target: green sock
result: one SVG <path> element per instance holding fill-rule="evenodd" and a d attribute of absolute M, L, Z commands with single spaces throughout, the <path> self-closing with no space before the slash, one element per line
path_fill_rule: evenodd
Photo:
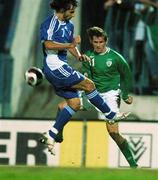
<path fill-rule="evenodd" d="M 119 147 L 121 151 L 125 157 L 128 162 L 131 168 L 132 167 L 137 167 L 138 166 L 133 156 L 132 152 L 128 143 L 126 139 L 120 146 L 119 144 Z"/>

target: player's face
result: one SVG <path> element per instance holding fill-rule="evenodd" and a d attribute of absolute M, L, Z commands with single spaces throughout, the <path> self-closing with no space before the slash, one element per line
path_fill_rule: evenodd
<path fill-rule="evenodd" d="M 101 53 L 105 52 L 106 48 L 106 42 L 104 38 L 105 37 L 100 36 L 102 37 L 93 36 L 93 39 L 91 41 L 92 47 L 93 45 L 93 50 L 97 53 Z"/>
<path fill-rule="evenodd" d="M 65 20 L 69 20 L 75 16 L 75 9 L 77 8 L 72 6 L 70 9 L 65 11 L 63 15 L 63 19 Z"/>

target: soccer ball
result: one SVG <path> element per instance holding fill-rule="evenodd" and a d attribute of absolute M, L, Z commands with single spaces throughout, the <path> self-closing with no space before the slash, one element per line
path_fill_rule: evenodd
<path fill-rule="evenodd" d="M 43 79 L 44 79 L 44 75 L 41 69 L 36 67 L 32 67 L 26 71 L 24 75 L 26 83 L 30 85 L 31 86 L 36 86 L 42 83 Z"/>

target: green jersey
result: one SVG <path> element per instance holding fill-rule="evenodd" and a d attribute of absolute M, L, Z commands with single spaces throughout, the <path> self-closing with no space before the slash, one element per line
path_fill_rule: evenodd
<path fill-rule="evenodd" d="M 122 97 L 125 101 L 128 97 L 128 96 L 132 82 L 131 77 L 131 72 L 128 64 L 124 58 L 118 53 L 112 49 L 108 48 L 106 52 L 101 54 L 98 54 L 92 51 L 87 51 L 85 54 L 91 58 L 91 62 L 83 62 L 82 65 L 82 73 L 92 80 L 95 84 L 97 89 L 100 93 L 107 92 L 107 91 L 121 89 L 122 95 Z"/>

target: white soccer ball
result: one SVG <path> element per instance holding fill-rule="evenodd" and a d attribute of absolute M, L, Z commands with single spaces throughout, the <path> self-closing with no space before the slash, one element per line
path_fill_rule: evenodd
<path fill-rule="evenodd" d="M 43 79 L 44 79 L 44 75 L 41 69 L 36 67 L 32 67 L 26 71 L 24 75 L 25 79 L 25 80 L 27 83 L 28 84 L 31 86 L 36 86 L 42 83 Z"/>

